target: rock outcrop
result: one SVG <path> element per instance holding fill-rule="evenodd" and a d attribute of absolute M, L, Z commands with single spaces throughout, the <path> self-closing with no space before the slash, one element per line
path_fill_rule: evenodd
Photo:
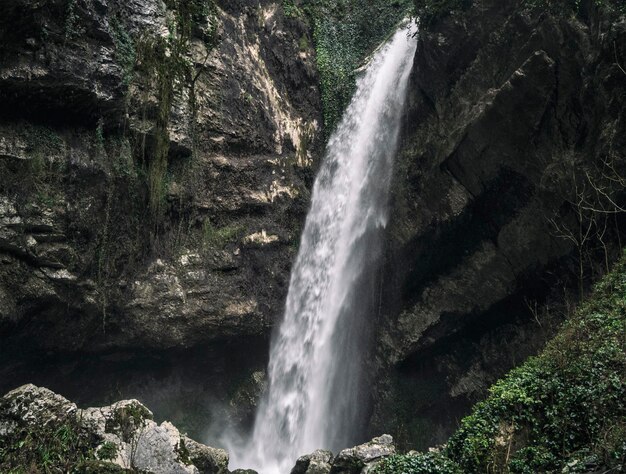
<path fill-rule="evenodd" d="M 298 459 L 294 468 L 292 469 L 291 474 L 366 474 L 370 471 L 385 458 L 395 454 L 396 450 L 393 439 L 390 435 L 385 434 L 379 437 L 374 438 L 369 442 L 350 448 L 343 450 L 335 457 L 330 451 L 318 450 L 311 454 L 302 456 Z"/>
<path fill-rule="evenodd" d="M 588 263 L 615 259 L 617 235 L 624 230 L 623 214 L 610 214 L 614 203 L 623 202 L 626 137 L 626 76 L 615 58 L 626 58 L 626 21 L 615 7 L 584 1 L 578 14 L 566 9 L 553 13 L 547 6 L 530 7 L 525 3 L 493 1 L 474 2 L 470 8 L 442 15 L 421 27 L 403 136 L 403 144 L 396 165 L 379 337 L 379 361 L 382 368 L 373 431 L 391 431 L 404 443 L 423 448 L 444 441 L 471 403 L 483 397 L 488 386 L 500 375 L 539 349 L 568 307 L 558 305 L 588 284 L 605 266 Z"/>
<path fill-rule="evenodd" d="M 310 454 L 302 456 L 298 459 L 293 469 L 291 470 L 291 474 L 327 474 L 331 472 L 333 457 L 333 453 L 325 450 L 318 450 Z"/>
<path fill-rule="evenodd" d="M 228 472 L 228 455 L 225 451 L 208 447 L 194 441 L 182 434 L 169 421 L 158 424 L 152 419 L 152 413 L 136 400 L 125 400 L 106 407 L 81 409 L 63 397 L 47 389 L 28 384 L 10 392 L 0 399 L 0 443 L 3 447 L 0 463 L 1 470 L 32 466 L 86 472 L 144 472 L 158 474 L 224 474 Z"/>
<path fill-rule="evenodd" d="M 0 78 L 0 169 L 0 334 L 10 345 L 57 351 L 98 351 L 134 348 L 169 349 L 244 336 L 266 336 L 282 306 L 291 261 L 307 206 L 311 171 L 317 158 L 321 120 L 316 71 L 308 26 L 301 20 L 285 16 L 280 2 L 220 2 L 212 12 L 201 12 L 188 19 L 162 1 L 108 2 L 46 0 L 42 2 L 15 2 L 3 9 Z M 192 21 L 190 37 L 179 38 L 185 69 L 168 84 L 152 66 L 151 49 L 163 36 L 174 42 L 182 33 L 172 29 L 177 22 Z M 163 175 L 154 175 L 163 136 L 169 150 Z M 157 107 L 168 106 L 160 86 L 172 94 L 170 109 L 162 117 Z M 159 205 L 158 219 L 151 216 L 155 202 Z"/>
<path fill-rule="evenodd" d="M 283 305 L 291 265 L 308 204 L 310 185 L 321 147 L 321 106 L 310 27 L 301 19 L 286 15 L 281 1 L 222 1 L 186 2 L 198 11 L 187 12 L 177 1 L 19 0 L 0 7 L 0 277 L 0 391 L 31 381 L 66 391 L 82 402 L 105 398 L 111 389 L 154 402 L 155 382 L 167 364 L 167 376 L 176 387 L 203 384 L 199 392 L 223 399 L 239 387 L 224 387 L 224 381 L 242 381 L 265 366 L 266 340 Z M 95 381 L 81 375 L 96 370 L 122 370 L 141 365 L 140 370 L 101 393 L 83 391 Z M 235 369 L 222 362 L 240 345 L 249 350 L 247 362 Z M 70 371 L 41 368 L 43 353 L 62 359 Z M 202 374 L 189 374 L 189 364 L 201 351 Z M 144 358 L 150 358 L 158 376 L 146 369 Z M 225 370 L 237 370 L 237 377 L 224 377 Z"/>
<path fill-rule="evenodd" d="M 331 473 L 332 474 L 365 474 L 369 472 L 384 458 L 395 454 L 395 447 L 393 439 L 390 435 L 382 435 L 382 436 L 374 438 L 371 441 L 355 447 L 343 450 L 334 458 Z"/>

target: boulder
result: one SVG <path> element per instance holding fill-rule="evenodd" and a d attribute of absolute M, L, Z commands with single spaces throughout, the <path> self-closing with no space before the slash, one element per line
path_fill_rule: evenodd
<path fill-rule="evenodd" d="M 330 474 L 365 474 L 371 471 L 382 459 L 395 453 L 395 447 L 392 436 L 385 434 L 361 445 L 341 451 L 334 460 Z"/>
<path fill-rule="evenodd" d="M 317 450 L 310 454 L 302 456 L 297 460 L 296 464 L 290 474 L 327 474 L 331 472 L 333 453 L 325 450 Z"/>

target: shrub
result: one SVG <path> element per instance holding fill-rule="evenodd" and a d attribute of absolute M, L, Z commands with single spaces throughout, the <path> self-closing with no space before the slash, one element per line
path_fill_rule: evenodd
<path fill-rule="evenodd" d="M 400 455 L 392 456 L 383 460 L 374 470 L 374 474 L 463 474 L 463 472 L 457 464 L 437 451 L 426 453 L 422 453 L 414 455 Z"/>

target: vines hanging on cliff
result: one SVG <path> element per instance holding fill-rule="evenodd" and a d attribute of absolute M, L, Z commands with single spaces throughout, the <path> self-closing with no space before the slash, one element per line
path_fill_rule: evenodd
<path fill-rule="evenodd" d="M 324 122 L 327 135 L 335 128 L 354 93 L 358 71 L 366 58 L 389 34 L 411 10 L 411 0 L 338 0 L 315 0 L 299 8 L 290 0 L 285 0 L 283 6 L 286 14 L 291 16 L 307 14 L 313 25 L 315 46 L 317 54 L 317 64 L 321 80 Z"/>
<path fill-rule="evenodd" d="M 140 38 L 137 44 L 136 70 L 146 82 L 144 90 L 155 95 L 157 103 L 154 131 L 154 145 L 149 159 L 144 159 L 147 163 L 147 181 L 149 192 L 149 205 L 153 219 L 157 224 L 163 209 L 163 204 L 167 186 L 166 180 L 170 142 L 169 129 L 171 110 L 178 88 L 188 87 L 191 116 L 192 140 L 194 139 L 195 105 L 195 83 L 203 67 L 196 71 L 191 54 L 190 48 L 193 37 L 199 37 L 204 41 L 208 55 L 216 43 L 217 8 L 213 0 L 166 0 L 165 4 L 173 14 L 168 20 L 168 36 L 152 36 Z M 204 22 L 204 28 L 199 25 Z"/>

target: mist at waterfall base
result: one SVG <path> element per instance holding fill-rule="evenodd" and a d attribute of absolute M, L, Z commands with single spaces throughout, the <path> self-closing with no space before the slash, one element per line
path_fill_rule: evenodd
<path fill-rule="evenodd" d="M 369 354 L 368 333 L 378 312 L 380 279 L 378 269 L 381 253 L 381 234 L 388 220 L 387 207 L 390 182 L 406 88 L 416 48 L 415 25 L 410 24 L 398 30 L 392 38 L 374 54 L 365 71 L 357 82 L 357 90 L 338 127 L 331 137 L 313 189 L 311 206 L 301 240 L 298 256 L 293 267 L 283 320 L 272 340 L 268 370 L 268 388 L 259 404 L 253 431 L 246 441 L 235 442 L 235 436 L 227 435 L 223 441 L 231 454 L 231 468 L 252 468 L 263 474 L 287 474 L 298 457 L 318 449 L 329 449 L 336 452 L 353 444 L 364 425 L 362 407 L 367 405 L 368 391 L 364 375 L 365 359 Z"/>

